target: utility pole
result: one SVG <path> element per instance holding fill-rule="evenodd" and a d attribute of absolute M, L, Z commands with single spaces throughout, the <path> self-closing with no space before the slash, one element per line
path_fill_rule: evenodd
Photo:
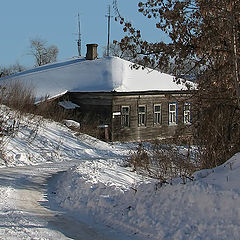
<path fill-rule="evenodd" d="M 110 54 L 110 24 L 112 16 L 111 17 L 111 13 L 110 4 L 108 7 L 108 15 L 105 16 L 108 18 L 108 36 L 107 51 L 107 56 L 111 55 Z"/>
<path fill-rule="evenodd" d="M 78 52 L 79 56 L 81 56 L 81 32 L 80 19 L 79 12 L 78 15 L 78 42 L 77 40 Z"/>

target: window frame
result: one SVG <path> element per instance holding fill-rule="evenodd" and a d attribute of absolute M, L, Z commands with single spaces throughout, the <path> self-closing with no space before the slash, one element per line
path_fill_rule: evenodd
<path fill-rule="evenodd" d="M 153 121 L 154 125 L 161 125 L 162 123 L 162 104 L 160 103 L 156 103 L 158 104 L 154 104 L 153 107 Z M 157 106 L 161 107 L 160 108 L 160 111 L 156 111 L 155 108 Z M 159 117 L 156 117 L 157 116 Z"/>
<path fill-rule="evenodd" d="M 177 103 L 175 102 L 170 102 L 172 103 L 168 103 L 168 123 L 170 126 L 177 125 Z M 170 110 L 171 106 L 175 105 L 173 106 L 175 106 L 175 110 L 174 111 Z M 174 116 L 174 118 L 171 117 Z"/>
<path fill-rule="evenodd" d="M 147 110 L 146 105 L 142 104 L 140 105 L 138 105 L 137 114 L 138 112 L 138 125 L 139 127 L 143 127 L 146 126 L 146 116 Z M 140 112 L 139 109 L 140 107 L 144 107 L 144 112 Z"/>
<path fill-rule="evenodd" d="M 191 103 L 187 102 L 185 102 L 183 106 L 183 123 L 187 125 L 190 124 L 191 124 Z M 187 110 L 186 111 L 185 106 L 189 106 L 189 109 Z M 188 116 L 188 120 L 187 122 L 185 116 Z"/>
<path fill-rule="evenodd" d="M 121 107 L 121 127 L 125 128 L 130 127 L 130 106 L 128 105 L 124 105 L 122 106 Z M 127 113 L 123 113 L 123 109 L 125 108 L 128 108 L 128 112 Z"/>

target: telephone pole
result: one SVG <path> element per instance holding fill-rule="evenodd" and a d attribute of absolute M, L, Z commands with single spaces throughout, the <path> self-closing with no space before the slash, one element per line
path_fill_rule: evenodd
<path fill-rule="evenodd" d="M 108 18 L 108 36 L 107 51 L 107 56 L 111 55 L 110 54 L 110 24 L 112 16 L 111 15 L 111 9 L 109 4 L 108 9 L 108 15 L 105 16 Z"/>
<path fill-rule="evenodd" d="M 79 56 L 81 56 L 81 32 L 80 17 L 78 12 L 78 42 L 77 40 L 78 52 Z"/>

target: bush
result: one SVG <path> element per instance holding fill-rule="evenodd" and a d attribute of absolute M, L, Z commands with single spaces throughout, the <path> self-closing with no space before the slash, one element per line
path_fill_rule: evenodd
<path fill-rule="evenodd" d="M 36 105 L 35 114 L 37 114 L 42 116 L 45 118 L 53 120 L 58 122 L 62 122 L 62 120 L 67 119 L 68 119 L 69 115 L 69 112 L 59 106 L 57 102 L 53 100 L 49 100 L 46 98 L 47 99 L 43 100 Z"/>
<path fill-rule="evenodd" d="M 10 82 L 5 84 L 5 85 L 0 86 L 0 104 L 6 105 L 7 106 L 14 110 L 16 110 L 22 112 L 30 112 L 33 110 L 35 101 L 35 97 L 33 91 L 33 89 L 29 87 L 24 85 L 18 81 L 10 81 Z"/>
<path fill-rule="evenodd" d="M 231 89 L 227 89 L 226 87 L 216 85 L 216 87 L 210 86 L 205 86 L 205 90 L 197 92 L 194 97 L 193 111 L 194 141 L 199 148 L 201 168 L 213 168 L 219 166 L 225 162 L 236 153 L 240 151 L 240 126 L 239 122 L 240 116 L 240 109 L 236 102 L 236 98 L 232 94 Z M 210 77 L 214 79 L 214 75 Z"/>
<path fill-rule="evenodd" d="M 7 145 L 11 138 L 15 137 L 15 135 L 19 132 L 21 128 L 23 128 L 27 126 L 31 128 L 31 137 L 37 133 L 39 125 L 41 124 L 41 121 L 38 119 L 37 123 L 31 124 L 32 121 L 35 116 L 30 113 L 27 117 L 26 113 L 30 112 L 34 112 L 35 107 L 34 102 L 35 104 L 35 98 L 33 93 L 33 89 L 30 88 L 17 81 L 10 81 L 0 86 L 0 158 L 4 159 L 5 164 L 8 164 L 4 153 L 6 145 Z"/>
<path fill-rule="evenodd" d="M 146 145 L 149 147 L 144 147 L 143 143 L 139 143 L 138 147 L 136 152 L 132 153 L 129 159 L 131 165 L 133 166 L 133 170 L 141 174 L 160 180 L 160 182 L 168 182 L 177 177 L 181 177 L 184 183 L 187 178 L 191 179 L 192 174 L 199 168 L 197 161 L 195 158 L 193 150 L 190 147 L 182 149 L 174 145 L 166 144 L 162 144 L 158 141 L 154 141 L 156 142 Z"/>

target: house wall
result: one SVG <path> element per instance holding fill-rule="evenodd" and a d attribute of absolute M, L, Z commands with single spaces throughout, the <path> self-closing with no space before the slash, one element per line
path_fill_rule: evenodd
<path fill-rule="evenodd" d="M 172 138 L 178 136 L 186 136 L 191 135 L 191 125 L 183 123 L 183 109 L 184 103 L 191 103 L 191 93 L 179 91 L 171 92 L 155 92 L 125 92 L 127 93 L 109 92 L 86 93 L 78 92 L 72 92 L 68 94 L 68 100 L 80 105 L 78 117 L 76 120 L 81 122 L 81 127 L 83 124 L 96 125 L 108 125 L 108 133 L 111 141 L 130 141 L 149 140 L 159 138 Z M 169 103 L 177 103 L 177 125 L 169 125 Z M 145 115 L 146 119 L 146 123 L 143 127 L 138 125 L 138 108 L 139 104 L 145 106 L 146 111 Z M 128 106 L 130 110 L 129 115 L 129 127 L 122 127 L 122 106 Z M 154 124 L 154 104 L 161 104 L 161 124 Z"/>
<path fill-rule="evenodd" d="M 116 95 L 113 97 L 112 112 L 113 112 L 112 119 L 112 141 L 127 141 L 146 140 L 160 138 L 171 138 L 177 135 L 190 135 L 191 133 L 189 123 L 188 125 L 183 123 L 183 106 L 185 102 L 191 102 L 191 94 L 175 93 L 166 92 L 164 93 L 156 93 L 142 94 Z M 122 127 L 121 120 L 121 110 L 122 106 L 130 106 L 130 118 L 129 127 Z M 169 103 L 177 103 L 177 125 L 169 125 Z M 146 105 L 146 126 L 138 126 L 138 105 Z M 161 124 L 154 124 L 154 104 L 161 104 Z"/>
<path fill-rule="evenodd" d="M 111 125 L 111 121 L 112 101 L 112 94 L 110 93 L 88 93 L 70 92 L 72 93 L 68 93 L 68 99 L 74 103 L 75 103 L 81 107 L 77 110 L 81 113 L 78 115 L 80 119 L 77 120 L 81 121 L 88 121 L 88 125 L 95 124 L 101 125 L 99 124 Z"/>

